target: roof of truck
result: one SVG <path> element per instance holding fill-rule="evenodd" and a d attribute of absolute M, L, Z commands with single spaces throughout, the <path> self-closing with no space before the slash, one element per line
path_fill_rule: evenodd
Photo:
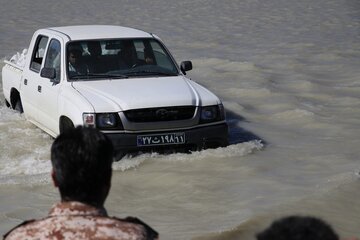
<path fill-rule="evenodd" d="M 66 35 L 72 40 L 98 39 L 121 38 L 135 38 L 152 37 L 151 34 L 144 31 L 132 28 L 119 26 L 105 25 L 79 25 L 77 26 L 68 26 L 56 27 L 46 28 L 49 30 L 55 31 Z"/>

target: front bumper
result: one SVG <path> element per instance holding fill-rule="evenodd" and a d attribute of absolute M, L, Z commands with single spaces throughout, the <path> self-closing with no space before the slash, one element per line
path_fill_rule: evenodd
<path fill-rule="evenodd" d="M 110 139 L 113 143 L 116 154 L 116 156 L 123 156 L 128 153 L 141 152 L 149 152 L 153 151 L 158 152 L 166 152 L 170 151 L 183 152 L 195 151 L 204 149 L 209 148 L 224 147 L 228 145 L 228 125 L 224 123 L 213 125 L 201 126 L 194 128 L 189 129 L 173 130 L 150 132 L 122 133 L 105 133 Z M 137 146 L 137 137 L 148 133 L 155 134 L 178 133 L 184 133 L 186 139 L 184 144 L 173 144 L 157 146 Z"/>

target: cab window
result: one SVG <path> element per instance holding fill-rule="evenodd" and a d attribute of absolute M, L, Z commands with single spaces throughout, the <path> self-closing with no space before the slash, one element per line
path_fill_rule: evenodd
<path fill-rule="evenodd" d="M 39 72 L 41 68 L 42 61 L 44 56 L 46 47 L 48 42 L 48 37 L 44 36 L 38 36 L 34 49 L 31 61 L 30 68 L 32 70 L 36 72 Z"/>
<path fill-rule="evenodd" d="M 44 67 L 49 68 L 54 68 L 56 73 L 55 76 L 55 80 L 60 80 L 60 63 L 61 49 L 61 45 L 59 41 L 55 39 L 52 39 L 50 42 L 47 52 L 46 56 L 45 63 Z"/>

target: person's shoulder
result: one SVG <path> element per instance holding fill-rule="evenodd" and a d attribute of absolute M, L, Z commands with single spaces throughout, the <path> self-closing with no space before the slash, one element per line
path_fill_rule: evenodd
<path fill-rule="evenodd" d="M 137 218 L 131 217 L 121 218 L 97 215 L 87 215 L 83 216 L 79 215 L 71 216 L 50 216 L 42 219 L 25 221 L 12 229 L 3 238 L 7 240 L 22 239 L 38 239 L 45 236 L 52 236 L 54 233 L 54 229 L 62 229 L 56 233 L 59 235 L 67 236 L 71 235 L 70 239 L 82 239 L 81 236 L 86 235 L 92 238 L 103 239 L 111 239 L 111 237 L 125 239 L 135 239 L 142 240 L 149 239 L 149 240 L 158 238 L 158 233 L 144 222 Z M 101 231 L 94 231 L 94 229 L 101 229 Z"/>
<path fill-rule="evenodd" d="M 14 236 L 18 235 L 21 235 L 22 229 L 27 225 L 35 222 L 37 220 L 33 219 L 30 219 L 32 220 L 27 220 L 17 225 L 11 229 L 6 233 L 3 235 L 3 239 L 13 239 L 13 238 L 9 238 L 9 236 Z M 22 238 L 19 236 L 19 238 L 18 237 L 14 238 L 14 239 L 20 239 Z"/>
<path fill-rule="evenodd" d="M 141 227 L 143 229 L 145 236 L 146 234 L 146 239 L 158 239 L 159 235 L 157 231 L 156 231 L 151 227 L 147 224 L 138 218 L 129 216 L 125 218 L 111 217 L 113 220 L 121 222 L 123 224 L 129 224 L 135 226 Z"/>

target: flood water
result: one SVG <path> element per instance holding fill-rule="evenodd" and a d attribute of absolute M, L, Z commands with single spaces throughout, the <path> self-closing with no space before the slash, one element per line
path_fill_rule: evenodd
<path fill-rule="evenodd" d="M 16 0 L 10 1 L 0 0 L 0 67 L 4 65 L 3 60 L 27 48 L 34 31 L 46 27 L 81 24 L 108 24 L 134 27 L 160 35 L 178 62 L 192 59 L 194 67 L 188 74 L 192 79 L 212 90 L 222 99 L 227 112 L 231 143 L 229 147 L 187 154 L 160 155 L 150 154 L 125 159 L 115 163 L 111 192 L 106 204 L 109 214 L 124 217 L 130 215 L 139 217 L 160 232 L 160 239 L 254 239 L 254 235 L 276 218 L 291 214 L 315 215 L 328 221 L 342 237 L 360 236 L 359 172 L 360 148 L 360 2 L 356 0 L 271 0 L 227 0 L 221 1 L 205 0 L 101 1 L 90 0 L 68 1 L 41 0 L 27 1 Z M 50 149 L 53 139 L 25 120 L 23 116 L 5 107 L 2 86 L 0 88 L 0 233 L 4 233 L 22 220 L 45 216 L 51 205 L 59 200 L 58 192 L 50 182 Z"/>

